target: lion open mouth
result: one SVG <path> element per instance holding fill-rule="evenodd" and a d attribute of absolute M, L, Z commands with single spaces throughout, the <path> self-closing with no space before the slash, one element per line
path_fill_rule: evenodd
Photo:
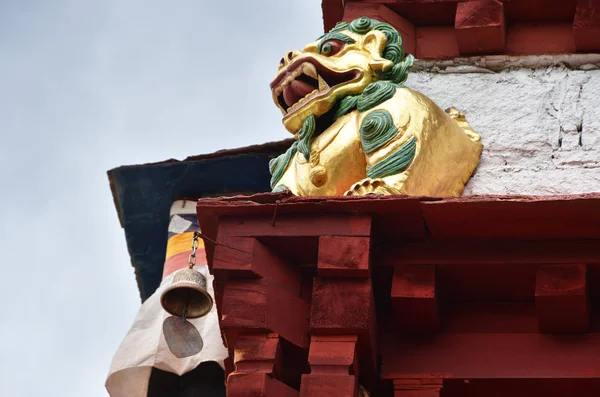
<path fill-rule="evenodd" d="M 309 58 L 305 58 L 290 64 L 287 68 L 280 72 L 270 85 L 276 99 L 276 103 L 285 114 L 286 116 L 292 113 L 314 99 L 327 96 L 333 87 L 360 78 L 360 71 L 356 69 L 345 72 L 337 72 L 327 68 L 321 64 L 315 59 Z"/>

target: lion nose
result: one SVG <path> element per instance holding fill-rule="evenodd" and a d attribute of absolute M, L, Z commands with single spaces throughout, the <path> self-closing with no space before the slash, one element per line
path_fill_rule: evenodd
<path fill-rule="evenodd" d="M 290 64 L 294 59 L 295 58 L 300 55 L 300 52 L 298 51 L 290 51 L 285 54 L 281 61 L 281 66 L 286 66 Z"/>

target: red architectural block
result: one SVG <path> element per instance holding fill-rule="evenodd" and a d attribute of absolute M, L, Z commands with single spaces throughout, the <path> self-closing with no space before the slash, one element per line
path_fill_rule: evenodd
<path fill-rule="evenodd" d="M 506 53 L 517 55 L 571 53 L 575 52 L 575 43 L 572 23 L 558 23 L 551 23 L 538 24 L 528 23 L 516 23 L 511 25 L 507 32 L 506 45 Z"/>
<path fill-rule="evenodd" d="M 246 373 L 249 372 L 272 373 L 275 367 L 279 344 L 279 339 L 277 335 L 271 337 L 267 334 L 241 334 L 236 342 L 234 352 L 234 361 L 236 372 Z"/>
<path fill-rule="evenodd" d="M 227 283 L 223 296 L 221 326 L 226 332 L 231 331 L 253 332 L 268 331 L 276 332 L 287 340 L 298 346 L 308 347 L 308 320 L 309 306 L 305 301 L 279 286 L 264 279 L 255 280 L 232 280 Z"/>
<path fill-rule="evenodd" d="M 600 50 L 600 0 L 578 0 L 574 21 L 573 28 L 575 43 L 577 51 L 596 51 Z"/>
<path fill-rule="evenodd" d="M 277 368 L 281 366 L 281 354 L 278 335 L 261 334 L 242 334 L 237 341 L 234 352 L 235 371 L 228 376 L 227 383 L 227 397 L 234 397 L 259 396 L 270 397 L 298 397 L 298 392 L 276 378 Z"/>
<path fill-rule="evenodd" d="M 226 330 L 229 328 L 238 328 L 242 329 L 247 327 L 249 330 L 268 331 L 266 322 L 267 312 L 267 286 L 265 280 L 232 280 L 227 283 L 224 290 L 222 308 L 221 327 Z"/>
<path fill-rule="evenodd" d="M 589 322 L 588 309 L 587 282 L 587 266 L 582 264 L 570 264 L 568 265 L 539 265 L 536 279 L 535 300 L 540 332 L 548 333 L 565 332 L 587 332 Z"/>
<path fill-rule="evenodd" d="M 414 24 L 401 16 L 386 6 L 381 4 L 367 4 L 350 2 L 346 2 L 344 8 L 343 21 L 350 22 L 358 18 L 365 16 L 379 21 L 388 23 L 394 27 L 401 35 L 403 47 L 406 54 L 411 54 L 415 55 L 416 51 L 416 36 Z"/>
<path fill-rule="evenodd" d="M 456 37 L 459 50 L 461 55 L 474 54 L 504 53 L 506 32 L 504 9 L 503 3 L 496 0 L 475 0 L 473 1 L 458 2 L 455 21 Z"/>
<path fill-rule="evenodd" d="M 217 274 L 224 273 L 231 278 L 261 277 L 276 284 L 294 294 L 298 295 L 300 291 L 301 280 L 298 270 L 290 264 L 283 260 L 271 250 L 255 238 L 243 237 L 225 237 L 219 238 L 219 245 L 216 246 L 213 262 L 213 269 Z"/>
<path fill-rule="evenodd" d="M 311 343 L 309 353 L 309 361 L 311 368 L 311 374 L 327 374 L 350 375 L 357 375 L 358 371 L 356 360 L 356 347 L 358 339 L 356 335 L 334 335 L 336 336 L 326 335 L 323 336 L 315 335 L 311 337 Z"/>
<path fill-rule="evenodd" d="M 394 274 L 392 282 L 391 297 L 393 314 L 395 323 L 402 331 L 417 332 L 434 332 L 438 329 L 439 323 L 435 279 L 435 266 L 431 265 L 408 265 L 404 266 L 396 266 L 394 270 Z"/>
<path fill-rule="evenodd" d="M 358 370 L 356 356 L 357 336 L 312 336 L 309 354 L 309 361 L 311 368 L 311 373 L 302 376 L 300 395 L 304 397 L 321 396 L 339 396 L 356 397 L 358 393 Z"/>
<path fill-rule="evenodd" d="M 442 59 L 458 57 L 460 54 L 456 37 L 456 30 L 450 26 L 423 26 L 416 29 L 417 43 L 417 53 L 416 57 L 420 59 Z"/>
<path fill-rule="evenodd" d="M 323 334 L 329 333 L 342 334 L 353 334 L 368 333 L 375 315 L 374 310 L 371 284 L 370 280 L 352 279 L 341 280 L 337 279 L 314 278 L 310 322 L 311 331 Z"/>
<path fill-rule="evenodd" d="M 370 238 L 366 237 L 351 237 L 329 236 L 324 236 L 319 238 L 318 265 L 318 272 L 320 276 L 337 277 L 368 277 L 370 268 Z"/>

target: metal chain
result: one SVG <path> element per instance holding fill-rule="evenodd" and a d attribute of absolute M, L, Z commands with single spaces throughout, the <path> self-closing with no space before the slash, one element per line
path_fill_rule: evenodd
<path fill-rule="evenodd" d="M 188 260 L 189 264 L 189 268 L 191 269 L 195 266 L 196 262 L 196 252 L 199 246 L 200 239 L 202 235 L 201 234 L 200 232 L 196 231 L 193 236 L 192 245 L 191 244 L 192 251 L 189 256 Z"/>

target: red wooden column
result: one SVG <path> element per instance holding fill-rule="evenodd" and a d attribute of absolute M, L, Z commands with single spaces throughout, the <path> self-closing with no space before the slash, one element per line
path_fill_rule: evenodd
<path fill-rule="evenodd" d="M 559 332 L 587 332 L 589 320 L 588 311 L 587 278 L 587 266 L 583 264 L 568 264 L 566 265 L 539 265 L 537 272 L 536 279 L 535 300 L 540 332 L 548 333 Z"/>
<path fill-rule="evenodd" d="M 370 274 L 370 237 L 362 236 L 321 236 L 319 240 L 318 267 L 318 277 L 314 277 L 310 319 L 311 343 L 309 354 L 310 374 L 302 375 L 301 393 L 302 397 L 319 396 L 354 397 L 358 395 L 358 383 L 363 384 L 368 389 L 374 387 L 376 379 L 376 321 Z"/>
<path fill-rule="evenodd" d="M 439 324 L 435 274 L 435 266 L 431 265 L 400 265 L 395 267 L 393 276 L 391 293 L 392 309 L 395 324 L 400 331 L 409 332 L 433 332 L 437 331 Z"/>

